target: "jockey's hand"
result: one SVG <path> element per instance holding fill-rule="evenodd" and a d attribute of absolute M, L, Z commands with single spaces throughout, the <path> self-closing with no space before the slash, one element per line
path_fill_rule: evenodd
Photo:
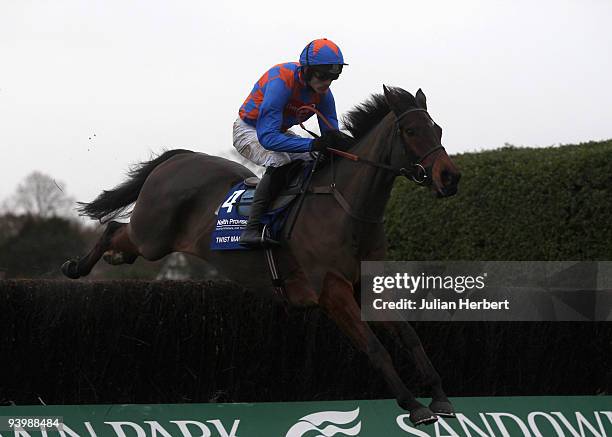
<path fill-rule="evenodd" d="M 311 150 L 322 152 L 326 151 L 328 147 L 335 148 L 341 150 L 348 150 L 356 142 L 354 138 L 338 130 L 330 130 L 323 132 L 319 138 L 314 139 L 311 145 Z"/>
<path fill-rule="evenodd" d="M 318 152 L 325 152 L 330 145 L 330 143 L 329 138 L 323 135 L 319 137 L 314 139 L 311 143 L 311 151 Z"/>
<path fill-rule="evenodd" d="M 357 141 L 351 136 L 346 134 L 339 130 L 329 130 L 331 131 L 326 131 L 322 134 L 330 137 L 330 147 L 335 148 L 339 150 L 345 151 L 351 148 Z"/>

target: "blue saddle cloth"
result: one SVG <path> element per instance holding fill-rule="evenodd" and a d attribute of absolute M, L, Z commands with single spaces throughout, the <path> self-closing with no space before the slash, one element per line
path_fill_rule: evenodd
<path fill-rule="evenodd" d="M 247 186 L 243 181 L 231 188 L 218 210 L 216 225 L 211 238 L 210 250 L 249 250 L 249 249 L 239 245 L 240 235 L 245 228 L 248 221 L 250 206 L 256 188 Z M 269 211 L 262 217 L 261 222 L 268 226 L 271 238 L 278 240 L 292 202 L 270 211 Z"/>

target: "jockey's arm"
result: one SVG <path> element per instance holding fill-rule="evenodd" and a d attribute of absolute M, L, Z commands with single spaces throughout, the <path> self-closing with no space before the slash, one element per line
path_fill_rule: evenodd
<path fill-rule="evenodd" d="M 319 111 L 331 124 L 334 128 L 334 130 L 339 130 L 338 124 L 335 102 L 332 92 L 328 89 L 327 93 L 323 95 L 317 107 Z M 324 122 L 318 117 L 318 122 L 321 134 L 330 129 L 325 122 Z"/>
<path fill-rule="evenodd" d="M 311 151 L 311 147 L 312 139 L 296 137 L 285 134 L 281 132 L 283 119 L 283 111 L 291 95 L 291 91 L 279 77 L 272 80 L 268 83 L 260 109 L 260 113 L 257 121 L 256 128 L 258 139 L 261 145 L 266 149 L 278 152 L 298 153 Z"/>

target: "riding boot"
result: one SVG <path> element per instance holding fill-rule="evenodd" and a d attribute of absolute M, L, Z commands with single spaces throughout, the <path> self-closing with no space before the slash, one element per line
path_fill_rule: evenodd
<path fill-rule="evenodd" d="M 277 190 L 274 183 L 273 173 L 277 169 L 273 167 L 268 167 L 266 171 L 257 186 L 251 206 L 249 219 L 245 229 L 242 233 L 240 239 L 239 244 L 250 248 L 260 248 L 264 246 L 266 242 L 273 243 L 277 243 L 265 239 L 262 233 L 261 218 L 266 211 Z"/>

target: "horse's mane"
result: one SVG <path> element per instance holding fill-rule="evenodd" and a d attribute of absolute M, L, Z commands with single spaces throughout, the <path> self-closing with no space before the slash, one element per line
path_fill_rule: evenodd
<path fill-rule="evenodd" d="M 372 94 L 367 100 L 347 112 L 341 119 L 344 129 L 348 130 L 353 137 L 357 140 L 361 139 L 376 125 L 390 112 L 390 108 L 383 94 Z"/>
<path fill-rule="evenodd" d="M 345 114 L 341 119 L 344 129 L 348 130 L 353 137 L 358 141 L 361 139 L 389 113 L 391 109 L 384 95 L 376 93 L 371 95 L 366 101 L 356 106 Z M 410 106 L 417 106 L 413 96 L 403 89 L 395 87 L 387 87 L 387 91 L 391 94 L 395 95 L 406 104 Z"/>

